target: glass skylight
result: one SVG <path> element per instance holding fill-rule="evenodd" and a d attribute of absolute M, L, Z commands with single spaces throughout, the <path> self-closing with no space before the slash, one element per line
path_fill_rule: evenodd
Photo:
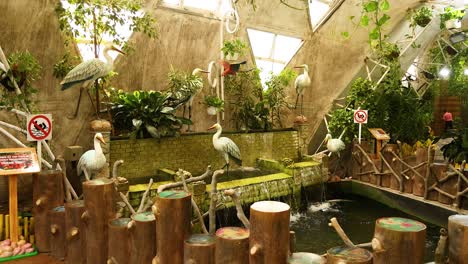
<path fill-rule="evenodd" d="M 317 29 L 316 28 L 325 16 L 329 11 L 331 7 L 336 1 L 334 0 L 309 0 L 309 10 L 311 22 L 313 30 Z"/>
<path fill-rule="evenodd" d="M 263 85 L 265 83 L 271 73 L 275 74 L 279 74 L 289 62 L 301 46 L 303 42 L 301 39 L 258 30 L 252 29 L 247 29 L 250 42 L 255 59 L 256 65 L 260 70 L 260 76 Z"/>

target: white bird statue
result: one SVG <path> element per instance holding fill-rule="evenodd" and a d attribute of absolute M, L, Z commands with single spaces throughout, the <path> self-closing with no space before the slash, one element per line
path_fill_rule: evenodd
<path fill-rule="evenodd" d="M 239 148 L 232 140 L 226 137 L 220 137 L 222 132 L 222 128 L 220 124 L 216 123 L 208 129 L 216 129 L 217 131 L 213 136 L 213 145 L 216 150 L 222 155 L 225 161 L 225 165 L 223 167 L 227 167 L 227 173 L 229 170 L 229 162 L 231 158 L 238 166 L 242 166 L 242 162 Z"/>
<path fill-rule="evenodd" d="M 295 68 L 302 68 L 304 69 L 303 73 L 298 76 L 297 77 L 295 81 L 295 87 L 297 96 L 296 99 L 295 108 L 297 108 L 298 100 L 299 100 L 299 96 L 301 96 L 301 116 L 303 113 L 303 95 L 305 88 L 310 86 L 311 82 L 311 80 L 308 73 L 309 72 L 309 68 L 307 64 L 304 64 L 300 66 L 296 66 Z"/>
<path fill-rule="evenodd" d="M 340 157 L 340 151 L 344 150 L 345 149 L 345 145 L 343 141 L 339 138 L 337 139 L 333 139 L 331 134 L 327 134 L 325 138 L 326 145 L 329 152 L 332 153 L 337 153 L 338 157 Z"/>
<path fill-rule="evenodd" d="M 189 119 L 191 120 L 192 115 L 192 111 L 193 101 L 196 96 L 200 93 L 203 87 L 202 88 L 195 91 L 194 92 L 190 97 L 186 104 L 184 104 L 183 113 L 184 118 L 185 116 L 186 105 L 188 105 L 189 115 Z M 199 76 L 200 73 L 209 73 L 208 71 L 200 69 L 201 68 L 197 68 L 192 71 L 192 75 L 197 76 Z M 188 125 L 187 131 L 190 132 L 190 125 Z"/>
<path fill-rule="evenodd" d="M 122 54 L 126 54 L 120 50 L 113 45 L 109 45 L 104 48 L 103 52 L 106 62 L 104 62 L 99 59 L 95 58 L 81 63 L 72 69 L 65 77 L 61 83 L 61 89 L 62 91 L 78 85 L 81 85 L 80 92 L 78 102 L 73 116 L 71 117 L 75 119 L 78 113 L 83 89 L 87 88 L 91 85 L 98 79 L 106 76 L 113 71 L 113 60 L 108 52 L 112 50 L 116 51 Z"/>
<path fill-rule="evenodd" d="M 82 172 L 83 172 L 87 181 L 90 180 L 93 173 L 98 173 L 102 168 L 106 166 L 106 158 L 102 150 L 100 143 L 101 141 L 104 145 L 106 144 L 101 133 L 97 133 L 94 137 L 94 150 L 89 150 L 84 153 L 80 158 L 77 167 L 77 175 L 80 176 Z"/>

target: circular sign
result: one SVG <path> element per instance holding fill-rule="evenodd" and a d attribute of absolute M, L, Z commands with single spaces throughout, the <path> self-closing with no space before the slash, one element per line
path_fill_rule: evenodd
<path fill-rule="evenodd" d="M 51 138 L 52 127 L 52 123 L 49 117 L 48 117 L 44 115 L 35 115 L 29 120 L 27 128 L 28 134 L 32 140 L 38 140 L 36 141 L 45 140 Z"/>
<path fill-rule="evenodd" d="M 357 123 L 367 123 L 368 117 L 368 115 L 367 110 L 355 110 L 354 115 L 354 122 Z"/>

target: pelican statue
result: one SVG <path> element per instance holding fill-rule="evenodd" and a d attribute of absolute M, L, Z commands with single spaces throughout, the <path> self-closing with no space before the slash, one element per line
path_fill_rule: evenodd
<path fill-rule="evenodd" d="M 299 100 L 299 96 L 301 96 L 301 116 L 303 113 L 303 97 L 304 89 L 309 86 L 310 86 L 311 82 L 311 80 L 308 73 L 309 72 L 309 68 L 307 64 L 302 64 L 304 65 L 297 66 L 293 68 L 302 68 L 304 69 L 303 73 L 298 76 L 297 77 L 295 81 L 295 87 L 297 96 L 296 98 L 295 109 L 297 108 L 298 100 Z"/>
<path fill-rule="evenodd" d="M 88 181 L 92 178 L 90 176 L 94 173 L 98 173 L 106 164 L 106 158 L 102 150 L 100 143 L 106 144 L 101 133 L 96 133 L 94 137 L 94 150 L 89 150 L 84 153 L 80 158 L 77 167 L 77 175 L 80 176 L 82 172 L 83 172 L 87 181 Z"/>
<path fill-rule="evenodd" d="M 103 52 L 106 62 L 104 62 L 99 59 L 95 58 L 81 63 L 71 70 L 65 77 L 61 83 L 61 90 L 63 91 L 75 86 L 79 85 L 81 86 L 80 91 L 78 102 L 73 115 L 71 118 L 72 119 L 76 118 L 79 110 L 82 92 L 84 88 L 87 88 L 95 82 L 99 78 L 105 77 L 112 72 L 113 68 L 113 60 L 108 53 L 110 51 L 116 51 L 122 54 L 126 54 L 120 50 L 112 45 L 108 45 L 104 48 Z M 89 91 L 87 90 L 90 97 Z"/>
<path fill-rule="evenodd" d="M 326 145 L 329 152 L 330 152 L 329 156 L 330 155 L 333 153 L 336 153 L 340 158 L 340 151 L 344 150 L 345 149 L 345 145 L 341 138 L 335 139 L 333 139 L 331 134 L 327 134 L 325 138 Z"/>
<path fill-rule="evenodd" d="M 232 140 L 226 137 L 220 137 L 222 132 L 222 128 L 220 124 L 216 123 L 208 129 L 216 129 L 217 131 L 213 136 L 213 145 L 216 150 L 224 157 L 225 163 L 226 164 L 222 167 L 227 169 L 227 174 L 229 171 L 229 162 L 231 158 L 238 166 L 242 166 L 242 162 L 239 148 Z"/>
<path fill-rule="evenodd" d="M 192 116 L 192 111 L 193 101 L 196 96 L 200 93 L 203 87 L 202 88 L 195 91 L 194 92 L 190 97 L 188 101 L 183 107 L 183 117 L 185 117 L 186 105 L 188 105 L 189 117 L 190 121 Z M 200 73 L 209 73 L 209 71 L 203 70 L 199 68 L 197 68 L 192 71 L 192 75 L 196 76 L 200 76 Z M 187 132 L 190 132 L 190 125 L 188 125 Z"/>

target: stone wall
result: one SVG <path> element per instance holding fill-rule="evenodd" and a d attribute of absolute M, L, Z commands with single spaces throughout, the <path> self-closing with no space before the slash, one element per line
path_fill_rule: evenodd
<path fill-rule="evenodd" d="M 160 140 L 154 139 L 124 140 L 111 140 L 111 164 L 115 161 L 120 159 L 125 160 L 119 171 L 119 176 L 130 178 L 137 178 L 157 175 L 158 169 L 166 168 L 174 170 L 182 168 L 195 174 L 201 173 L 205 170 L 207 165 L 212 165 L 213 169 L 221 168 L 224 164 L 224 161 L 220 154 L 215 151 L 212 145 L 212 134 L 195 134 L 191 135 L 183 135 L 179 137 L 164 138 Z M 298 142 L 297 131 L 289 130 L 291 131 L 281 131 L 261 133 L 237 133 L 227 134 L 240 148 L 243 166 L 254 166 L 257 158 L 277 159 L 288 158 L 297 158 L 298 152 Z"/>

